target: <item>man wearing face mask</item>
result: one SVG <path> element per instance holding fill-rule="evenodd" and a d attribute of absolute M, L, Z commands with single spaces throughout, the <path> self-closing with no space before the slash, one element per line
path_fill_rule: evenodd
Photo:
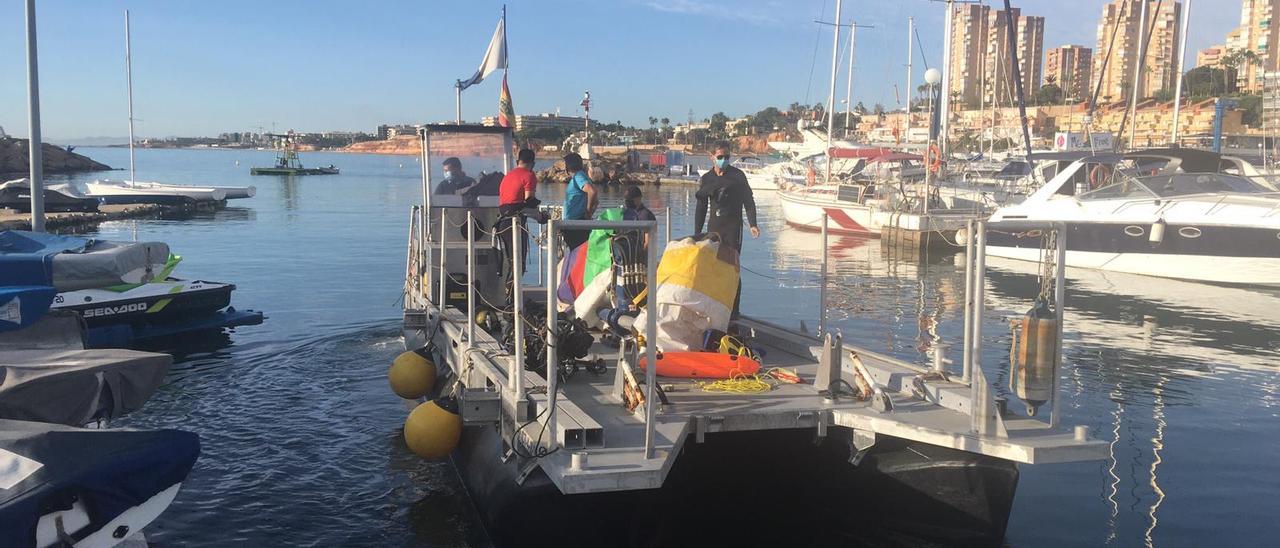
<path fill-rule="evenodd" d="M 443 170 L 444 176 L 443 181 L 438 184 L 435 191 L 436 194 L 446 194 L 450 195 L 457 194 L 460 190 L 465 190 L 475 185 L 476 181 L 472 178 L 466 175 L 462 168 L 460 160 L 455 157 L 450 157 L 443 161 Z"/>
<path fill-rule="evenodd" d="M 699 233 L 705 231 L 718 233 L 723 243 L 732 247 L 741 254 L 743 239 L 743 215 L 745 211 L 746 221 L 753 238 L 758 238 L 760 233 L 757 223 L 756 208 L 753 193 L 743 172 L 730 164 L 730 145 L 723 140 L 715 144 L 711 157 L 713 168 L 701 176 L 699 189 L 696 194 L 697 201 L 694 232 Z M 738 317 L 741 287 L 740 282 L 731 317 Z"/>

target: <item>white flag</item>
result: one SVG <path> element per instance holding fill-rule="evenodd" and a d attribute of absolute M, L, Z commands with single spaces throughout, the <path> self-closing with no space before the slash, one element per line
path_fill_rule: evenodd
<path fill-rule="evenodd" d="M 470 86 L 481 82 L 492 73 L 498 70 L 507 68 L 507 52 L 505 36 L 505 18 L 500 20 L 481 64 L 475 75 L 465 80 L 461 80 L 457 83 L 460 89 L 465 89 Z"/>

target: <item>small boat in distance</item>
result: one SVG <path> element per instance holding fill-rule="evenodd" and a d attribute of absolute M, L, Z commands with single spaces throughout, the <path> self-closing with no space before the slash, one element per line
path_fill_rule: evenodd
<path fill-rule="evenodd" d="M 298 157 L 294 141 L 294 134 L 291 130 L 288 134 L 271 136 L 281 138 L 276 164 L 270 167 L 252 167 L 250 171 L 251 175 L 284 175 L 288 176 L 303 175 L 322 175 L 339 174 L 339 169 L 332 165 L 316 168 L 307 168 L 303 167 Z"/>

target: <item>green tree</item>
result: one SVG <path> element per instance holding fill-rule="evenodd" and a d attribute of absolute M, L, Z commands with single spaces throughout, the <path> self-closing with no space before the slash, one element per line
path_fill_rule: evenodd
<path fill-rule="evenodd" d="M 1053 105 L 1061 102 L 1063 93 L 1061 88 L 1057 84 L 1051 83 L 1047 83 L 1041 86 L 1032 99 L 1034 105 Z"/>
<path fill-rule="evenodd" d="M 1170 89 L 1162 88 L 1153 94 L 1154 99 L 1159 102 L 1168 102 L 1172 101 L 1174 97 L 1174 93 Z"/>
<path fill-rule="evenodd" d="M 1187 71 L 1184 80 L 1184 92 L 1190 99 L 1201 99 L 1225 95 L 1225 71 L 1220 68 L 1209 66 L 1201 66 Z"/>
<path fill-rule="evenodd" d="M 728 117 L 722 112 L 716 112 L 710 117 L 709 127 L 711 135 L 718 137 L 722 137 L 725 135 L 726 125 L 728 121 Z"/>

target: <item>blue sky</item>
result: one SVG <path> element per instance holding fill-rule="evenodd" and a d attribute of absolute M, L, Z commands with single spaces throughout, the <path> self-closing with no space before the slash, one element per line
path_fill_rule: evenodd
<path fill-rule="evenodd" d="M 452 119 L 454 104 L 452 81 L 475 72 L 497 20 L 502 2 L 485 0 L 455 1 L 124 1 L 38 0 L 43 131 L 50 140 L 127 135 L 123 50 L 123 10 L 131 9 L 136 118 L 138 136 L 203 135 L 258 128 L 305 131 L 372 130 L 378 124 Z M 593 118 L 643 125 L 649 115 L 683 121 L 691 109 L 699 120 L 719 110 L 734 116 L 797 101 L 826 101 L 832 35 L 812 22 L 821 16 L 830 21 L 836 0 L 508 0 L 512 95 L 517 113 L 576 112 L 583 89 L 593 92 Z M 895 105 L 895 88 L 905 81 L 906 17 L 915 16 L 929 64 L 936 66 L 941 56 L 943 5 L 925 0 L 845 0 L 843 16 L 877 28 L 859 30 L 854 100 Z M 0 7 L 0 124 L 9 134 L 25 136 L 27 124 L 23 1 L 7 0 Z M 1024 0 L 1012 2 L 1026 14 L 1046 16 L 1046 48 L 1069 43 L 1094 45 L 1097 19 L 1105 0 Z M 1239 0 L 1196 0 L 1187 55 L 1192 63 L 1195 50 L 1217 43 L 1239 22 Z M 496 111 L 499 79 L 494 78 L 463 92 L 464 118 L 475 120 Z M 917 53 L 916 83 L 923 69 Z M 843 74 L 837 95 L 843 98 Z"/>

